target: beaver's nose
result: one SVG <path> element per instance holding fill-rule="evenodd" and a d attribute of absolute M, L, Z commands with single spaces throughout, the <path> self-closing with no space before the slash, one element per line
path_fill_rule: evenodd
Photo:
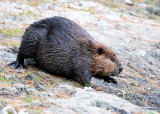
<path fill-rule="evenodd" d="M 119 73 L 123 70 L 123 66 L 120 66 L 119 69 Z"/>

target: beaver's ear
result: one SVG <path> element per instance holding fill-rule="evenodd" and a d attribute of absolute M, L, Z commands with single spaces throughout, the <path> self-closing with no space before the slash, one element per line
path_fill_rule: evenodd
<path fill-rule="evenodd" d="M 99 55 L 104 53 L 104 52 L 103 48 L 98 48 L 98 53 Z"/>

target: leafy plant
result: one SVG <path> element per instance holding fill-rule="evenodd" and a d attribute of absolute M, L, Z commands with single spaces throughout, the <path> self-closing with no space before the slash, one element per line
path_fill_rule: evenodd
<path fill-rule="evenodd" d="M 90 85 L 89 81 L 88 83 L 87 81 L 84 85 L 84 86 L 89 87 Z"/>
<path fill-rule="evenodd" d="M 27 95 L 26 96 L 25 101 L 28 103 L 32 103 L 32 97 L 29 95 L 31 94 Z"/>
<path fill-rule="evenodd" d="M 0 81 L 2 81 L 3 80 L 2 73 L 0 73 Z"/>
<path fill-rule="evenodd" d="M 55 84 L 57 82 L 54 80 L 53 79 L 52 84 Z"/>

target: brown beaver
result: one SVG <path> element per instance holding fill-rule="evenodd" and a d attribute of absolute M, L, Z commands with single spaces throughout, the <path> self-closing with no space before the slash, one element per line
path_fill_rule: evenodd
<path fill-rule="evenodd" d="M 75 79 L 78 82 L 83 85 L 86 83 L 90 83 L 91 79 L 93 76 L 106 79 L 104 78 L 110 79 L 107 77 L 117 75 L 123 70 L 122 66 L 116 56 L 114 52 L 106 46 L 96 41 L 82 28 L 74 22 L 66 18 L 60 17 L 55 16 L 55 17 L 43 19 L 32 24 L 27 28 L 24 34 L 19 50 L 16 61 L 11 63 L 10 65 L 14 65 L 15 70 L 20 67 L 25 68 L 24 59 L 31 58 L 35 59 L 37 64 L 48 71 L 55 75 L 57 75 Z"/>

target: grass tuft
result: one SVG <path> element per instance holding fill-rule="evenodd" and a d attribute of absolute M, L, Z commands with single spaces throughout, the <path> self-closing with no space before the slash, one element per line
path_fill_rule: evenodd
<path fill-rule="evenodd" d="M 1 33 L 6 36 L 9 37 L 18 36 L 22 36 L 24 32 L 22 29 L 16 28 L 13 29 L 9 28 L 3 28 L 5 29 L 0 29 L 0 33 Z"/>
<path fill-rule="evenodd" d="M 28 103 L 32 103 L 32 97 L 29 95 L 31 94 L 27 95 L 26 96 L 25 101 Z"/>

